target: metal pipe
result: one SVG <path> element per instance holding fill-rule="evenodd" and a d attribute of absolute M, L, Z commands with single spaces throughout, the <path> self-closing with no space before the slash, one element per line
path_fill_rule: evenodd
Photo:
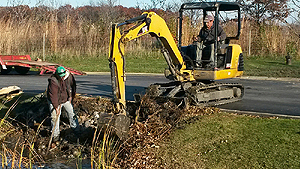
<path fill-rule="evenodd" d="M 178 37 L 177 35 L 178 39 L 178 48 L 181 49 L 182 41 L 182 23 L 183 17 L 182 19 L 183 15 L 182 17 L 183 10 L 181 10 L 180 9 L 179 14 L 178 23 L 179 21 L 178 26 Z"/>

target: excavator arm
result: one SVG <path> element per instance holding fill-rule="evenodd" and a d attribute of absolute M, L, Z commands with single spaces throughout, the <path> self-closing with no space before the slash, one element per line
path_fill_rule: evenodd
<path fill-rule="evenodd" d="M 224 57 L 222 63 L 227 65 L 222 67 L 208 68 L 196 67 L 189 65 L 187 66 L 165 21 L 154 12 L 144 12 L 142 15 L 128 20 L 122 23 L 112 25 L 112 30 L 110 38 L 110 51 L 109 58 L 111 71 L 112 91 L 113 91 L 115 108 L 118 112 L 120 114 L 126 115 L 125 84 L 126 79 L 125 72 L 125 65 L 124 50 L 126 42 L 130 41 L 145 35 L 149 34 L 153 37 L 156 37 L 161 44 L 162 52 L 169 68 L 170 74 L 169 76 L 173 81 L 169 83 L 159 84 L 157 83 L 150 86 L 149 88 L 152 92 L 154 97 L 160 97 L 176 99 L 180 101 L 189 102 L 196 105 L 210 106 L 229 103 L 240 100 L 244 94 L 244 90 L 243 86 L 239 84 L 219 83 L 214 83 L 215 80 L 234 78 L 240 76 L 242 73 L 243 62 L 241 49 L 239 45 L 231 44 L 225 45 L 223 53 L 220 53 L 220 57 Z"/>
<path fill-rule="evenodd" d="M 110 37 L 110 50 L 109 57 L 111 72 L 112 89 L 114 97 L 115 108 L 120 111 L 121 110 L 125 110 L 126 103 L 125 96 L 125 83 L 126 79 L 125 72 L 125 66 L 124 49 L 126 42 L 127 42 L 145 35 L 149 34 L 157 39 L 161 44 L 162 48 L 162 52 L 165 58 L 168 65 L 170 71 L 173 77 L 177 81 L 183 81 L 183 72 L 186 68 L 186 66 L 182 56 L 179 50 L 167 25 L 163 19 L 154 12 L 144 12 L 141 16 L 128 20 L 122 23 L 112 25 L 112 31 Z M 124 31 L 121 31 L 121 27 L 127 26 L 125 25 L 129 25 L 132 27 Z"/>

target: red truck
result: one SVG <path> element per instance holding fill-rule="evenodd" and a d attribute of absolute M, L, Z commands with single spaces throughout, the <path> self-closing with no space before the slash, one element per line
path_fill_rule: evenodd
<path fill-rule="evenodd" d="M 12 69 L 14 66 L 15 71 L 20 74 L 27 74 L 32 67 L 34 68 L 41 69 L 40 74 L 42 74 L 50 72 L 54 72 L 58 66 L 63 66 L 63 65 L 41 61 L 39 60 L 33 61 L 29 55 L 0 55 L 1 73 L 2 74 L 8 74 Z M 72 73 L 76 75 L 84 75 L 85 73 L 71 68 L 65 67 L 68 70 Z"/>

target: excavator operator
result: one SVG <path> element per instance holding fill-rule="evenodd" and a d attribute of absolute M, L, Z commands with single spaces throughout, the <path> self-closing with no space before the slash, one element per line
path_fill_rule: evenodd
<path fill-rule="evenodd" d="M 209 63 L 205 66 L 210 68 L 214 67 L 215 64 L 216 66 L 214 55 L 214 46 L 215 34 L 214 21 L 214 17 L 211 15 L 206 15 L 204 22 L 205 24 L 201 29 L 198 36 L 194 39 L 196 42 L 197 44 L 197 46 L 203 51 L 199 53 L 201 54 L 199 55 L 197 55 L 196 62 L 196 64 L 201 64 L 200 62 L 204 60 L 208 61 Z M 224 32 L 222 27 L 218 24 L 218 28 L 217 37 L 218 42 L 224 42 L 226 38 L 226 33 Z M 197 43 L 197 42 L 201 42 L 199 43 Z"/>

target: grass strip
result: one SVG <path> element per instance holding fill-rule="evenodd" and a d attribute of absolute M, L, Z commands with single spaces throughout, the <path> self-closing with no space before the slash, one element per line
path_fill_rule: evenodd
<path fill-rule="evenodd" d="M 244 75 L 251 76 L 256 76 L 277 77 L 288 77 L 295 78 L 300 77 L 300 60 L 294 60 L 292 61 L 292 65 L 286 65 L 285 63 L 285 59 L 282 55 L 282 57 L 246 57 L 245 62 L 245 68 Z"/>
<path fill-rule="evenodd" d="M 134 52 L 127 52 L 125 59 L 125 68 L 126 72 L 137 73 L 163 73 L 167 65 L 162 55 L 159 51 L 146 51 L 142 52 L 138 51 Z M 79 70 L 87 72 L 110 72 L 108 56 L 106 53 L 102 55 L 94 56 L 61 56 L 55 55 L 47 57 L 47 61 L 57 63 L 63 64 L 65 66 L 73 68 Z"/>
<path fill-rule="evenodd" d="M 194 123 L 186 125 L 184 129 L 175 130 L 168 139 L 160 144 L 160 148 L 156 150 L 156 153 L 161 165 L 167 168 L 256 168 L 300 168 L 300 151 L 296 148 L 300 146 L 300 120 L 287 119 L 261 118 L 223 113 L 217 113 L 204 116 Z"/>
<path fill-rule="evenodd" d="M 255 76 L 278 77 L 291 77 L 295 78 L 300 77 L 300 60 L 292 60 L 292 65 L 285 65 L 285 56 L 279 57 L 272 57 L 252 56 L 250 57 L 245 57 L 245 66 L 244 75 L 249 76 Z M 135 73 L 163 73 L 167 65 L 162 55 L 159 51 L 152 51 L 146 50 L 144 51 L 134 51 L 126 53 L 125 60 L 126 72 Z M 108 72 L 110 71 L 108 58 L 107 54 L 102 54 L 97 56 L 61 56 L 55 55 L 47 57 L 47 62 L 53 62 L 62 64 L 68 67 L 87 72 Z"/>

